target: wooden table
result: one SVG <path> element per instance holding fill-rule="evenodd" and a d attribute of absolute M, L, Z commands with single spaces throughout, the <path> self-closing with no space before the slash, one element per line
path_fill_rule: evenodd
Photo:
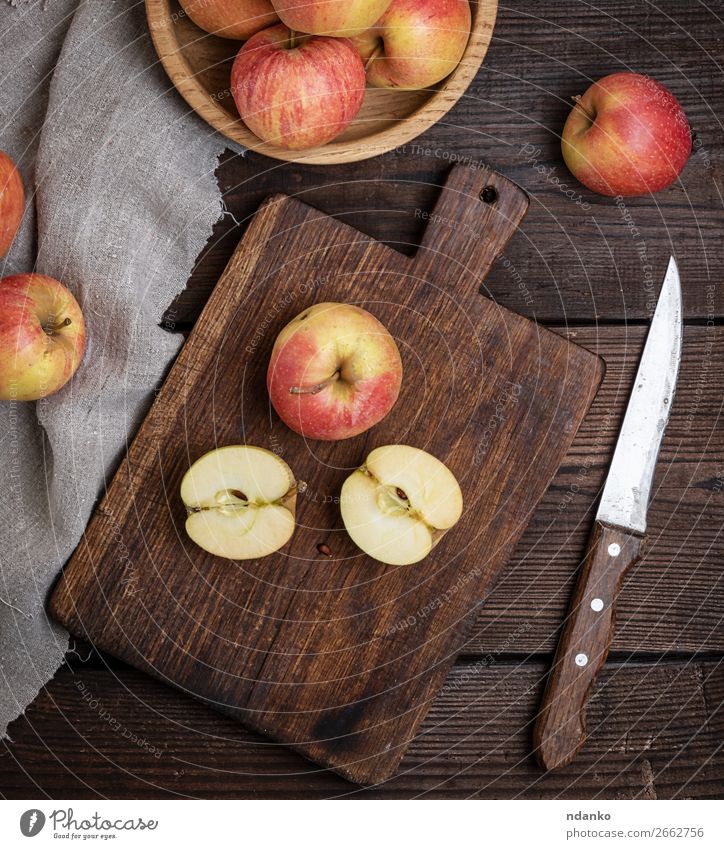
<path fill-rule="evenodd" d="M 363 791 L 135 671 L 81 645 L 25 714 L 10 727 L 10 741 L 0 746 L 0 793 L 7 797 L 382 797 L 609 798 L 720 797 L 724 789 L 724 544 L 724 430 L 721 419 L 724 392 L 724 203 L 724 137 L 719 117 L 724 111 L 721 59 L 724 22 L 701 4 L 664 0 L 657 4 L 602 0 L 595 3 L 503 2 L 488 59 L 465 97 L 446 118 L 414 143 L 368 162 L 322 169 L 281 164 L 255 156 L 225 156 L 217 172 L 229 213 L 217 227 L 186 291 L 167 312 L 166 327 L 183 331 L 192 325 L 253 211 L 267 194 L 280 190 L 296 196 L 403 250 L 413 250 L 425 225 L 420 211 L 429 209 L 451 160 L 484 160 L 522 185 L 532 196 L 530 215 L 487 281 L 487 295 L 601 353 L 609 365 L 603 388 L 558 475 L 531 522 L 504 576 L 482 608 L 475 632 L 405 759 L 398 778 Z M 624 584 L 614 647 L 589 708 L 589 742 L 572 766 L 545 776 L 531 758 L 531 725 L 583 549 L 668 256 L 674 252 L 679 262 L 684 289 L 686 324 L 682 373 L 655 483 L 648 552 Z M 671 88 L 684 105 L 696 134 L 694 153 L 679 183 L 654 197 L 631 199 L 624 205 L 588 193 L 573 180 L 561 160 L 558 137 L 573 96 L 605 73 L 628 68 L 650 74 Z"/>

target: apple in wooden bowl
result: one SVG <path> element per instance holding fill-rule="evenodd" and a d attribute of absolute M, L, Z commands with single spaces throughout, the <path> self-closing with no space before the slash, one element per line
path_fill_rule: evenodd
<path fill-rule="evenodd" d="M 478 71 L 488 49 L 497 12 L 497 0 L 483 0 L 469 4 L 470 21 L 469 32 L 460 37 L 459 13 L 461 0 L 419 0 L 435 7 L 438 21 L 435 51 L 440 54 L 442 72 L 449 75 L 426 85 L 431 77 L 420 76 L 403 87 L 390 78 L 390 87 L 382 87 L 370 77 L 363 102 L 355 117 L 331 140 L 301 150 L 259 138 L 241 119 L 230 85 L 232 67 L 241 42 L 203 32 L 179 6 L 177 0 L 145 0 L 150 30 L 159 56 L 172 82 L 191 107 L 214 128 L 239 145 L 277 159 L 316 164 L 330 164 L 362 160 L 381 154 L 410 142 L 444 116 L 462 96 Z M 377 54 L 382 60 L 377 67 L 388 68 L 400 52 L 389 47 Z M 366 26 L 367 18 L 360 16 L 350 24 L 340 25 L 336 34 Z M 375 44 L 390 42 L 395 28 L 388 27 L 383 36 L 375 35 Z M 332 0 L 352 10 L 358 7 L 349 0 Z M 289 12 L 280 5 L 275 9 L 289 20 Z M 309 0 L 310 11 L 321 5 L 318 0 Z M 404 26 L 406 30 L 413 26 L 413 17 L 407 17 Z M 462 41 L 464 45 L 457 65 L 458 44 Z M 421 38 L 417 29 L 412 40 Z M 388 9 L 401 0 L 392 0 Z M 449 18 L 450 9 L 457 13 Z"/>

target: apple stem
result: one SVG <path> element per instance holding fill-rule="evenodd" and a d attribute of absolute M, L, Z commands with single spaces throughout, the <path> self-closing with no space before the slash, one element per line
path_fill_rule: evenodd
<path fill-rule="evenodd" d="M 380 41 L 376 46 L 368 58 L 365 64 L 365 72 L 367 71 L 374 60 L 382 53 L 384 45 Z"/>
<path fill-rule="evenodd" d="M 581 95 L 574 95 L 571 99 L 573 100 L 575 105 L 574 108 L 579 108 L 586 116 L 593 124 L 595 121 L 595 114 L 591 114 L 586 108 L 581 105 Z"/>
<path fill-rule="evenodd" d="M 297 36 L 296 31 L 290 29 L 289 32 L 288 49 L 295 49 L 297 42 Z"/>
<path fill-rule="evenodd" d="M 43 327 L 44 331 L 49 335 L 51 335 L 59 330 L 72 324 L 72 321 L 70 317 L 66 317 L 63 321 L 59 322 L 49 323 Z"/>
<path fill-rule="evenodd" d="M 315 385 L 309 386 L 294 386 L 289 388 L 289 393 L 295 395 L 313 395 L 318 393 L 338 380 L 341 372 L 337 371 L 335 373 L 325 380 Z"/>

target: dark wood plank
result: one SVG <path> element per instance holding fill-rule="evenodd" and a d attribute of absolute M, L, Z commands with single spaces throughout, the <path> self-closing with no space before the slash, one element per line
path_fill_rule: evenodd
<path fill-rule="evenodd" d="M 451 161 L 483 160 L 519 183 L 532 197 L 530 215 L 487 281 L 488 292 L 500 303 L 520 313 L 548 322 L 649 317 L 670 253 L 676 253 L 682 274 L 685 314 L 690 317 L 724 316 L 724 294 L 719 272 L 724 263 L 724 241 L 719 237 L 724 227 L 724 140 L 718 120 L 724 108 L 719 66 L 721 23 L 715 10 L 677 0 L 664 0 L 654 8 L 622 0 L 601 0 L 597 4 L 515 1 L 501 4 L 490 50 L 473 86 L 449 114 L 414 143 L 366 162 L 325 168 L 281 164 L 257 155 L 227 156 L 218 173 L 230 214 L 219 226 L 187 290 L 173 310 L 172 320 L 184 325 L 194 321 L 228 260 L 249 217 L 268 194 L 282 190 L 333 215 L 378 239 L 408 250 L 418 242 L 425 225 L 419 214 L 431 208 Z M 672 89 L 684 106 L 696 136 L 694 153 L 678 184 L 652 197 L 630 199 L 624 208 L 581 187 L 568 172 L 560 156 L 559 138 L 572 96 L 583 91 L 592 80 L 623 68 L 651 74 Z"/>
<path fill-rule="evenodd" d="M 643 558 L 629 573 L 619 596 L 613 650 L 623 652 L 724 651 L 724 538 L 724 428 L 722 424 L 724 397 L 724 327 L 688 327 L 685 331 L 681 371 L 671 417 L 662 447 L 649 514 L 648 542 Z M 645 327 L 571 328 L 570 337 L 604 356 L 608 368 L 602 387 L 551 487 L 546 493 L 502 577 L 485 602 L 466 652 L 552 652 L 569 603 L 575 571 L 581 562 L 645 337 Z M 519 633 L 519 623 L 526 622 L 526 631 Z"/>
<path fill-rule="evenodd" d="M 524 193 L 488 169 L 459 166 L 452 171 L 415 258 L 406 257 L 292 200 L 275 198 L 261 209 L 176 363 L 52 598 L 51 610 L 73 633 L 89 636 L 97 646 L 224 708 L 255 728 L 364 784 L 391 775 L 449 669 L 486 589 L 498 575 L 586 413 L 602 376 L 602 362 L 593 354 L 479 297 L 476 288 L 528 209 Z M 326 299 L 368 306 L 398 340 L 406 372 L 401 395 L 391 414 L 371 431 L 341 442 L 311 444 L 271 417 L 264 383 L 273 339 L 289 320 L 310 305 Z M 190 461 L 216 446 L 241 442 L 278 449 L 307 489 L 298 500 L 299 519 L 294 537 L 281 553 L 235 567 L 188 543 L 183 528 L 185 512 L 177 492 Z M 374 446 L 409 441 L 445 461 L 460 481 L 467 504 L 462 518 L 427 558 L 413 568 L 387 568 L 363 555 L 344 532 L 333 496 Z M 320 561 L 319 542 L 324 541 L 335 556 Z M 422 606 L 431 614 L 400 627 Z"/>
<path fill-rule="evenodd" d="M 724 789 L 723 723 L 724 673 L 721 662 L 660 663 L 648 666 L 608 664 L 590 704 L 589 739 L 574 764 L 557 773 L 543 775 L 531 755 L 531 727 L 537 708 L 546 667 L 540 664 L 515 664 L 483 660 L 456 666 L 406 755 L 397 778 L 365 790 L 311 764 L 284 747 L 269 742 L 189 698 L 133 670 L 88 668 L 74 663 L 75 674 L 65 667 L 26 713 L 10 727 L 11 742 L 0 746 L 0 795 L 6 798 L 152 798 L 175 797 L 230 798 L 584 798 L 720 798 Z"/>

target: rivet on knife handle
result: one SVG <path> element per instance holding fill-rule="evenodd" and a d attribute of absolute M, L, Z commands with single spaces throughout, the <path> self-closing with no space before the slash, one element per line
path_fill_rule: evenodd
<path fill-rule="evenodd" d="M 586 719 L 586 704 L 594 681 L 606 659 L 614 634 L 615 604 L 619 589 L 627 570 L 639 557 L 643 537 L 625 530 L 606 525 L 596 521 L 577 583 L 568 618 L 564 627 L 534 730 L 534 742 L 537 759 L 545 769 L 550 770 L 564 766 L 572 760 L 585 741 Z"/>

